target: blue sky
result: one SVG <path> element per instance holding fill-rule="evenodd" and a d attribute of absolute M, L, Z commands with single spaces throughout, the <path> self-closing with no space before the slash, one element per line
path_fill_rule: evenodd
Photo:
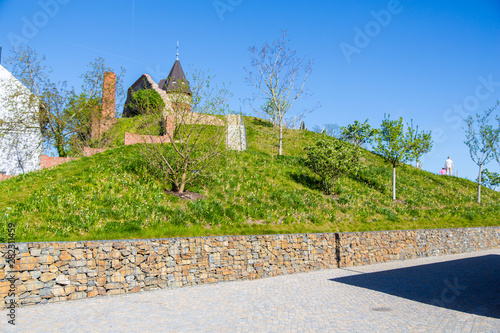
<path fill-rule="evenodd" d="M 81 83 L 79 78 L 90 61 L 101 56 L 111 68 L 124 67 L 127 71 L 124 82 L 127 88 L 143 73 L 149 74 L 157 81 L 166 77 L 175 59 L 176 41 L 180 42 L 180 59 L 185 71 L 195 68 L 215 73 L 218 81 L 230 83 L 234 96 L 230 103 L 232 109 L 252 114 L 239 100 L 250 97 L 256 88 L 246 86 L 244 67 L 250 64 L 248 47 L 274 41 L 280 36 L 280 30 L 287 30 L 291 48 L 296 50 L 298 55 L 314 60 L 313 72 L 305 84 L 312 96 L 296 104 L 293 111 L 320 103 L 322 107 L 305 118 L 307 127 L 333 122 L 343 126 L 356 120 L 362 121 L 368 118 L 371 126 L 378 126 L 386 113 L 393 118 L 401 117 L 408 122 L 413 119 L 420 129 L 434 131 L 434 150 L 423 158 L 423 169 L 437 173 L 449 154 L 460 176 L 475 180 L 478 168 L 471 160 L 464 142 L 463 118 L 493 106 L 500 97 L 500 0 L 454 1 L 403 0 L 397 1 L 270 1 L 252 0 L 162 1 L 114 0 L 104 1 L 52 0 L 30 1 L 0 0 L 0 44 L 3 48 L 2 59 L 8 58 L 12 44 L 25 43 L 47 57 L 48 64 L 53 66 L 53 80 L 65 80 L 78 88 Z M 499 172 L 500 168 L 494 160 L 487 168 Z"/>

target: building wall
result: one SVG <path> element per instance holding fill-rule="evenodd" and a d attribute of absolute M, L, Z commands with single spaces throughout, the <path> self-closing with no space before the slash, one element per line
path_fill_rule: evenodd
<path fill-rule="evenodd" d="M 0 244 L 0 308 L 12 300 L 19 306 L 141 291 L 159 288 L 169 288 L 242 279 L 253 279 L 329 268 L 344 267 L 389 261 L 475 251 L 500 247 L 500 227 L 454 229 L 308 234 L 206 237 L 139 240 L 131 240 Z M 14 246 L 18 247 L 14 260 L 10 261 L 9 251 Z M 15 290 L 15 299 L 8 296 L 9 290 Z"/>
<path fill-rule="evenodd" d="M 7 71 L 4 67 L 0 65 L 0 119 L 3 123 L 0 126 L 0 171 L 8 175 L 16 175 L 40 169 L 40 155 L 42 151 L 42 139 L 40 127 L 38 123 L 38 103 L 29 90 L 25 87 Z"/>

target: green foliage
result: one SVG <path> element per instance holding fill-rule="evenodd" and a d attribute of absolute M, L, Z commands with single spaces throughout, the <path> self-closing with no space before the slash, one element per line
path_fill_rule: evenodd
<path fill-rule="evenodd" d="M 396 167 L 399 163 L 407 161 L 410 156 L 408 148 L 410 147 L 404 132 L 403 120 L 401 117 L 397 120 L 389 120 L 390 116 L 386 116 L 382 122 L 380 129 L 377 134 L 376 139 L 376 145 L 373 150 L 378 153 L 394 167 Z"/>
<path fill-rule="evenodd" d="M 372 129 L 368 123 L 368 119 L 366 119 L 363 124 L 356 120 L 355 120 L 353 124 L 350 124 L 345 127 L 341 127 L 341 139 L 345 141 L 350 142 L 355 145 L 360 146 L 363 144 L 371 142 L 373 136 L 377 133 L 377 129 Z"/>
<path fill-rule="evenodd" d="M 342 176 L 351 173 L 355 173 L 359 168 L 359 163 L 360 151 L 358 147 L 346 144 L 336 139 L 327 141 L 323 140 L 319 140 L 313 145 L 308 146 L 304 148 L 306 152 L 305 164 L 315 173 L 321 177 L 322 187 L 326 194 L 332 193 L 337 179 Z"/>
<path fill-rule="evenodd" d="M 481 176 L 482 184 L 483 185 L 493 190 L 498 186 L 500 186 L 500 174 L 499 174 L 495 172 L 491 172 L 487 169 L 482 170 L 482 178 Z M 478 181 L 478 180 L 479 179 L 475 180 Z"/>
<path fill-rule="evenodd" d="M 500 154 L 499 150 L 500 134 L 500 119 L 498 128 L 495 128 L 491 123 L 493 113 L 500 103 L 497 101 L 496 105 L 480 114 L 479 113 L 474 116 L 469 116 L 465 121 L 466 125 L 465 129 L 466 139 L 464 142 L 469 148 L 470 156 L 474 163 L 478 165 L 479 168 L 477 184 L 478 182 L 477 202 L 481 204 L 481 183 L 482 167 Z"/>
<path fill-rule="evenodd" d="M 96 111 L 100 115 L 103 92 L 103 81 L 105 72 L 114 71 L 105 65 L 104 59 L 99 57 L 90 63 L 86 72 L 81 75 L 82 83 L 82 92 L 78 95 L 73 87 L 69 87 L 66 82 L 52 82 L 50 76 L 52 69 L 45 64 L 45 56 L 39 56 L 35 50 L 25 46 L 12 48 L 12 56 L 6 60 L 12 65 L 12 72 L 32 93 L 39 113 L 38 118 L 41 128 L 44 145 L 55 149 L 60 157 L 65 157 L 75 151 L 75 145 L 89 145 L 91 119 Z M 123 68 L 116 79 L 116 85 L 117 101 L 123 96 L 122 78 L 125 72 Z M 16 128 L 23 124 L 25 115 L 18 113 Z M 32 108 L 24 105 L 20 113 L 25 113 Z"/>
<path fill-rule="evenodd" d="M 423 131 L 419 133 L 418 126 L 414 127 L 412 119 L 411 124 L 412 125 L 408 125 L 406 136 L 406 140 L 408 144 L 408 151 L 410 159 L 414 159 L 416 163 L 416 167 L 418 167 L 420 162 L 420 157 L 424 154 L 429 152 L 432 148 L 433 144 L 432 140 L 431 131 L 427 132 Z"/>
<path fill-rule="evenodd" d="M 144 89 L 132 93 L 131 97 L 131 101 L 129 105 L 131 109 L 131 116 L 150 114 L 160 114 L 165 106 L 165 104 L 159 93 L 157 91 L 150 89 Z"/>
<path fill-rule="evenodd" d="M 378 153 L 393 166 L 393 179 L 392 183 L 393 191 L 393 200 L 396 200 L 396 168 L 399 163 L 407 161 L 410 156 L 409 150 L 410 144 L 408 140 L 408 136 L 404 133 L 403 119 L 401 117 L 397 120 L 389 120 L 390 116 L 386 116 L 382 122 L 381 127 L 377 133 L 376 140 L 377 145 L 374 147 L 374 151 Z"/>

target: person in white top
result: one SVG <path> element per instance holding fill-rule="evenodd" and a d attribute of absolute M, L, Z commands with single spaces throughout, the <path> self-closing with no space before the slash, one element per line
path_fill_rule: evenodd
<path fill-rule="evenodd" d="M 449 176 L 453 175 L 452 174 L 453 166 L 453 162 L 450 158 L 449 155 L 447 159 L 445 162 L 446 174 Z"/>

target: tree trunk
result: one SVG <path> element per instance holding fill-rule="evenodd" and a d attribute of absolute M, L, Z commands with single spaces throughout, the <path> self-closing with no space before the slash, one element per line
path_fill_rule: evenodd
<path fill-rule="evenodd" d="M 482 169 L 482 165 L 479 165 L 479 169 L 478 182 L 478 191 L 477 200 L 480 205 L 481 202 L 481 177 Z"/>
<path fill-rule="evenodd" d="M 283 132 L 282 120 L 281 122 L 280 120 L 279 129 L 279 151 L 278 155 L 282 155 L 282 142 L 283 136 L 282 138 Z"/>
<path fill-rule="evenodd" d="M 396 168 L 397 167 L 393 166 L 393 200 L 396 200 Z"/>
<path fill-rule="evenodd" d="M 67 157 L 67 155 L 64 149 L 63 143 L 63 139 L 60 137 L 56 137 L 56 148 L 58 152 L 58 156 L 61 157 Z"/>
<path fill-rule="evenodd" d="M 181 177 L 181 182 L 180 187 L 178 192 L 181 193 L 183 193 L 185 188 L 187 173 L 188 172 L 184 171 Z"/>

